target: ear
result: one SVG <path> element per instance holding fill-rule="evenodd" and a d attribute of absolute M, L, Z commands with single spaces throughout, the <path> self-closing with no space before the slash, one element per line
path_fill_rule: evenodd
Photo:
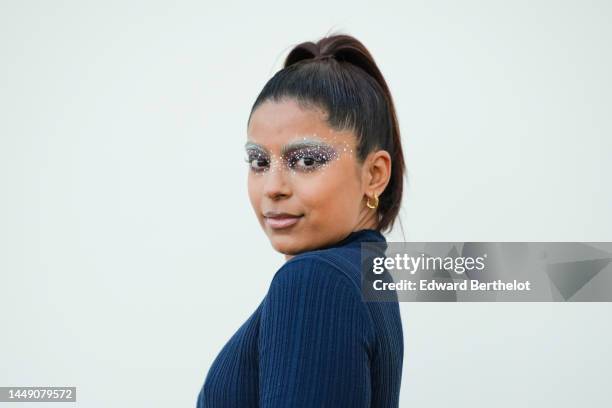
<path fill-rule="evenodd" d="M 373 196 L 375 194 L 380 197 L 389 182 L 391 174 L 391 158 L 389 153 L 385 150 L 379 150 L 370 153 L 365 161 L 363 170 L 364 172 L 364 193 L 369 196 Z"/>

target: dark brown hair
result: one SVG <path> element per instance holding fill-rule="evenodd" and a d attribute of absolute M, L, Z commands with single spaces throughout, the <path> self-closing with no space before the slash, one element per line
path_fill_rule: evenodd
<path fill-rule="evenodd" d="M 350 35 L 336 34 L 322 38 L 316 42 L 304 42 L 297 45 L 291 50 L 285 60 L 283 69 L 277 72 L 265 85 L 251 108 L 251 115 L 259 105 L 268 100 L 279 101 L 287 97 L 295 99 L 301 106 L 308 107 L 316 106 L 326 111 L 328 125 L 337 130 L 352 130 L 357 136 L 357 158 L 361 164 L 370 152 L 380 149 L 385 150 L 390 154 L 392 162 L 390 181 L 379 199 L 377 231 L 391 230 L 399 211 L 402 198 L 405 167 L 398 122 L 392 97 L 385 80 L 370 53 L 360 41 Z"/>

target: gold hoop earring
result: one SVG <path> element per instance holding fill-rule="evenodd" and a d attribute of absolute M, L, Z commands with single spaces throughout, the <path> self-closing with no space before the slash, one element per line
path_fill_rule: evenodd
<path fill-rule="evenodd" d="M 372 205 L 370 202 L 370 198 L 368 197 L 366 204 L 368 208 L 372 209 L 376 209 L 378 207 L 379 201 L 378 197 L 376 193 L 374 193 L 374 202 Z"/>

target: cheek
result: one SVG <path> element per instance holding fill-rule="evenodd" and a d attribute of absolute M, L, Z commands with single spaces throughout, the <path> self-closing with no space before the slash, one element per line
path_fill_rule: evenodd
<path fill-rule="evenodd" d="M 338 221 L 350 220 L 351 221 L 355 218 L 358 211 L 360 201 L 359 186 L 357 180 L 347 179 L 347 172 L 343 175 L 341 171 L 336 172 L 328 172 L 310 180 L 304 180 L 294 184 L 299 190 L 298 194 L 301 202 L 310 215 L 313 222 L 320 222 L 328 224 L 330 219 Z"/>

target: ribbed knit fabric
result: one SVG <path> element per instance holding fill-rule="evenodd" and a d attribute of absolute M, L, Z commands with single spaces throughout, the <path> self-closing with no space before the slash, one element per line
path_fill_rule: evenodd
<path fill-rule="evenodd" d="M 222 348 L 209 370 L 197 400 L 197 408 L 256 407 L 266 408 L 371 407 L 398 407 L 403 357 L 403 335 L 398 302 L 363 302 L 361 294 L 360 257 L 360 242 L 386 242 L 384 236 L 376 230 L 364 229 L 352 233 L 337 244 L 320 249 L 298 254 L 284 264 L 274 275 L 267 294 L 254 312 Z"/>

